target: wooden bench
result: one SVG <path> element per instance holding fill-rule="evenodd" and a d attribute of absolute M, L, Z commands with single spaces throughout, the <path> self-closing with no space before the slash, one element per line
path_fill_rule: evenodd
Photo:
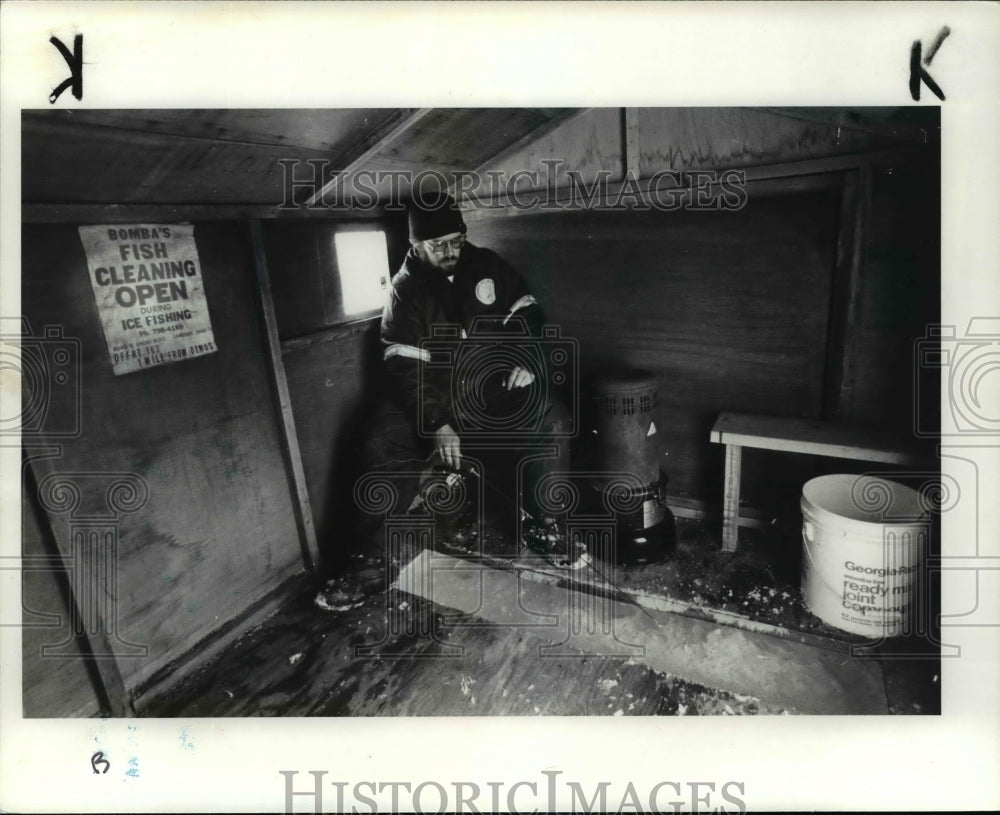
<path fill-rule="evenodd" d="M 746 447 L 901 465 L 919 464 L 926 460 L 920 454 L 888 433 L 826 421 L 723 412 L 719 416 L 711 432 L 710 442 L 726 444 L 722 539 L 723 551 L 736 551 L 739 525 L 755 525 L 756 521 L 740 517 L 740 489 L 742 449 Z"/>

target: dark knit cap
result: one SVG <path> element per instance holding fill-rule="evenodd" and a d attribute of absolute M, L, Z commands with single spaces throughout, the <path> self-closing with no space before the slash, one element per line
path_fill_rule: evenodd
<path fill-rule="evenodd" d="M 466 232 L 466 226 L 456 202 L 450 195 L 440 193 L 413 195 L 408 212 L 410 241 L 423 241 L 458 232 Z"/>

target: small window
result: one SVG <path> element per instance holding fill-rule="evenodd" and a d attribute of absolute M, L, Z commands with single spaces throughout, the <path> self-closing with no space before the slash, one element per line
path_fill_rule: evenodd
<path fill-rule="evenodd" d="M 337 260 L 340 276 L 344 316 L 351 316 L 383 308 L 389 278 L 388 257 L 386 238 L 383 231 L 366 230 L 337 232 L 334 237 Z"/>

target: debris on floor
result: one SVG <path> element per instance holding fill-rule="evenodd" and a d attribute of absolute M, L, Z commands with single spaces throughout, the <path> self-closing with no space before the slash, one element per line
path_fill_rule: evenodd
<path fill-rule="evenodd" d="M 361 585 L 354 575 L 345 575 L 327 581 L 323 589 L 315 595 L 314 602 L 315 606 L 323 611 L 334 612 L 344 612 L 362 606 L 365 600 L 365 594 Z"/>
<path fill-rule="evenodd" d="M 541 648 L 552 648 L 516 619 L 513 625 L 484 625 L 482 614 L 458 611 L 391 587 L 385 570 L 374 558 L 357 558 L 349 575 L 328 581 L 320 591 L 295 600 L 149 707 L 146 715 L 240 716 L 497 715 L 787 715 L 805 712 L 769 693 L 736 693 L 701 684 L 632 658 L 572 658 L 571 647 L 540 660 Z M 627 603 L 629 597 L 666 598 L 708 621 L 725 615 L 738 616 L 750 631 L 779 627 L 810 643 L 822 638 L 847 648 L 864 640 L 826 626 L 805 609 L 797 583 L 798 547 L 785 540 L 782 550 L 768 550 L 768 541 L 746 536 L 737 552 L 722 552 L 715 525 L 678 518 L 678 543 L 670 558 L 658 563 L 625 567 L 594 560 L 603 578 L 588 580 L 589 570 L 573 572 L 541 557 L 524 574 L 573 585 L 616 586 L 618 600 Z M 446 555 L 498 564 L 499 569 L 525 570 L 523 550 L 494 524 L 467 519 L 439 532 L 434 547 Z M 890 713 L 914 715 L 940 713 L 940 662 L 890 659 L 882 662 Z"/>

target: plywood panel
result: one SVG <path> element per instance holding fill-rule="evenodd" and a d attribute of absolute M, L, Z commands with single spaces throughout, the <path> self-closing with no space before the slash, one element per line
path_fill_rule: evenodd
<path fill-rule="evenodd" d="M 70 535 L 85 514 L 109 513 L 109 474 L 123 473 L 126 480 L 147 486 L 148 502 L 118 517 L 117 592 L 109 592 L 117 607 L 108 611 L 124 641 L 147 647 L 148 654 L 119 659 L 126 686 L 131 688 L 180 655 L 303 565 L 266 371 L 263 338 L 257 322 L 252 268 L 245 229 L 236 224 L 196 226 L 195 232 L 218 353 L 121 377 L 113 377 L 75 226 L 26 227 L 23 232 L 23 307 L 33 326 L 59 325 L 64 336 L 80 342 L 79 436 L 64 440 L 63 455 L 35 468 L 40 483 L 52 473 L 71 473 L 65 479 L 80 486 L 80 503 L 76 511 L 49 512 L 60 550 L 68 551 Z M 67 423 L 75 408 L 72 391 L 59 391 L 49 413 L 49 430 Z"/>
<path fill-rule="evenodd" d="M 311 180 L 313 172 L 308 160 L 329 160 L 331 154 L 314 149 L 180 138 L 164 133 L 123 130 L 107 127 L 79 127 L 63 119 L 26 117 L 22 139 L 22 200 L 27 203 L 189 203 L 210 204 L 281 203 L 284 199 L 284 171 L 277 161 L 286 159 L 298 162 L 295 180 Z"/>
<path fill-rule="evenodd" d="M 873 176 L 871 227 L 861 272 L 861 300 L 856 324 L 858 356 L 854 361 L 854 390 L 846 396 L 845 416 L 856 422 L 910 431 L 914 415 L 914 376 L 921 377 L 923 402 L 919 406 L 922 427 L 935 427 L 939 410 L 939 372 L 931 367 L 916 367 L 917 342 L 926 336 L 926 326 L 940 322 L 940 196 L 938 164 L 890 168 Z M 957 336 L 962 336 L 965 326 L 957 326 Z"/>
<path fill-rule="evenodd" d="M 404 591 L 499 625 L 521 622 L 530 608 L 530 616 L 522 624 L 551 644 L 540 649 L 540 658 L 566 656 L 577 650 L 586 654 L 621 656 L 629 653 L 626 643 L 634 643 L 634 659 L 656 670 L 704 686 L 752 696 L 772 704 L 810 714 L 876 714 L 888 712 L 882 670 L 870 660 L 847 659 L 842 653 L 747 630 L 617 600 L 595 600 L 593 596 L 579 596 L 558 584 L 522 579 L 512 570 L 494 570 L 487 566 L 424 550 L 400 572 L 397 584 Z M 614 637 L 607 635 L 608 627 L 613 627 Z"/>
<path fill-rule="evenodd" d="M 609 365 L 644 367 L 656 373 L 671 489 L 717 496 L 723 463 L 709 445 L 709 431 L 718 412 L 725 409 L 808 417 L 819 415 L 838 195 L 825 193 L 751 200 L 738 212 L 619 213 L 590 211 L 500 219 L 476 224 L 471 239 L 499 251 L 527 275 L 552 322 L 579 342 L 583 370 Z"/>
<path fill-rule="evenodd" d="M 378 315 L 360 322 L 346 323 L 343 313 L 334 239 L 337 229 L 358 227 L 350 224 L 277 222 L 264 225 L 265 244 L 286 375 L 306 483 L 313 512 L 321 555 L 325 559 L 341 546 L 351 524 L 353 491 L 360 431 L 375 394 L 381 361 L 378 339 Z M 386 230 L 391 274 L 397 269 L 406 250 L 405 215 L 371 225 Z"/>
<path fill-rule="evenodd" d="M 351 502 L 360 439 L 358 434 L 370 410 L 372 395 L 376 390 L 375 379 L 381 361 L 377 319 L 346 329 L 335 329 L 312 336 L 308 342 L 285 343 L 283 357 L 309 495 L 317 527 L 317 534 L 322 556 L 329 556 L 336 547 L 342 546 L 352 520 Z"/>
<path fill-rule="evenodd" d="M 427 603 L 393 592 L 388 609 L 385 596 L 370 598 L 359 608 L 341 614 L 323 614 L 304 604 L 286 608 L 200 674 L 152 703 L 149 714 L 164 717 L 301 716 L 426 716 L 648 715 L 779 714 L 783 709 L 749 698 L 698 686 L 673 676 L 659 674 L 638 661 L 624 657 L 581 658 L 579 653 L 540 656 L 540 649 L 551 643 L 521 629 L 491 624 Z M 357 659 L 356 647 L 377 644 L 386 651 L 376 659 Z M 413 638 L 408 632 L 432 629 L 441 633 L 444 645 L 428 637 Z M 458 656 L 442 659 L 444 649 L 461 649 Z"/>
<path fill-rule="evenodd" d="M 549 185 L 561 187 L 569 183 L 566 172 L 572 170 L 579 173 L 582 181 L 589 184 L 603 171 L 609 180 L 620 180 L 623 173 L 622 118 L 621 108 L 600 108 L 587 111 L 567 121 L 535 141 L 485 166 L 482 171 L 500 171 L 504 180 L 521 171 L 536 172 L 538 180 L 520 179 L 516 190 L 544 188 L 550 180 L 546 175 L 546 166 L 541 162 L 556 160 L 560 163 Z M 490 198 L 490 189 L 476 192 L 482 198 Z"/>
<path fill-rule="evenodd" d="M 829 123 L 811 122 L 759 110 L 738 108 L 639 108 L 640 173 L 645 177 L 661 170 L 680 170 L 694 168 L 735 168 L 871 150 L 893 143 L 892 139 Z"/>
<path fill-rule="evenodd" d="M 412 165 L 417 172 L 429 164 L 474 169 L 524 136 L 566 111 L 557 108 L 442 108 L 435 110 L 399 138 L 373 159 L 373 164 L 381 167 L 384 159 Z"/>
<path fill-rule="evenodd" d="M 486 169 L 502 171 L 505 179 L 520 171 L 537 172 L 537 181 L 521 178 L 518 190 L 538 189 L 547 186 L 566 187 L 569 183 L 567 171 L 577 171 L 584 183 L 591 183 L 602 170 L 610 181 L 621 180 L 629 144 L 627 133 L 632 133 L 632 149 L 637 160 L 632 172 L 636 178 L 647 178 L 660 171 L 705 168 L 725 169 L 786 162 L 873 150 L 899 143 L 893 138 L 827 122 L 808 121 L 762 110 L 739 108 L 640 108 L 634 109 L 634 127 L 627 127 L 623 108 L 604 108 L 591 110 L 566 122 L 529 145 L 487 165 Z M 558 169 L 551 176 L 542 161 L 558 161 Z M 479 197 L 488 197 L 488 191 L 478 191 Z"/>
<path fill-rule="evenodd" d="M 267 262 L 280 337 L 292 337 L 301 335 L 335 323 L 340 312 L 341 295 L 332 235 L 327 239 L 321 239 L 321 232 L 326 232 L 311 223 L 264 224 Z"/>
<path fill-rule="evenodd" d="M 318 187 L 329 179 L 329 171 L 348 166 L 374 146 L 407 115 L 407 109 L 277 110 L 265 111 L 185 110 L 59 111 L 27 111 L 23 117 L 22 154 L 25 202 L 37 203 L 281 203 L 284 199 L 285 170 L 278 161 L 296 161 L 295 181 L 311 180 L 314 172 L 309 160 L 327 163 Z M 565 108 L 454 109 L 441 107 L 399 133 L 355 169 L 426 171 L 472 170 L 532 132 L 567 113 Z M 382 198 L 400 187 L 398 180 L 375 187 Z M 345 198 L 370 194 L 347 182 Z M 405 195 L 410 184 L 404 179 L 401 188 Z"/>
<path fill-rule="evenodd" d="M 45 533 L 39 522 L 37 503 L 26 487 L 22 504 L 22 707 L 24 717 L 58 717 L 76 715 L 93 715 L 99 712 L 98 694 L 91 679 L 80 645 L 73 635 L 72 619 L 67 602 L 68 578 L 57 552 L 45 541 Z M 43 649 L 60 646 L 59 655 L 43 654 Z"/>
<path fill-rule="evenodd" d="M 34 111 L 26 112 L 25 117 L 71 120 L 75 122 L 104 128 L 113 127 L 121 130 L 192 138 L 275 146 L 293 146 L 337 154 L 391 113 L 391 109 L 173 109 L 153 109 L 93 110 L 86 109 Z"/>

